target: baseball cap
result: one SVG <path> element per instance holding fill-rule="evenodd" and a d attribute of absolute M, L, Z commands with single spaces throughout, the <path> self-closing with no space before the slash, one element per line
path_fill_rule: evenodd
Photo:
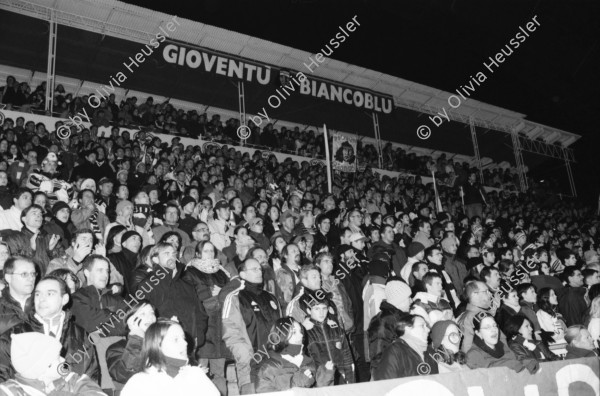
<path fill-rule="evenodd" d="M 357 242 L 362 240 L 363 241 L 367 241 L 367 237 L 361 233 L 353 233 L 349 238 L 349 243 Z"/>

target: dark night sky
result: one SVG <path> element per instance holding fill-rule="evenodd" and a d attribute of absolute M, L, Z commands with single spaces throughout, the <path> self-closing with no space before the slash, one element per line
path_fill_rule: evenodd
<path fill-rule="evenodd" d="M 447 91 L 452 91 L 469 81 L 469 76 L 483 69 L 482 62 L 500 50 L 517 32 L 519 27 L 536 15 L 540 25 L 539 29 L 472 95 L 477 100 L 526 114 L 528 119 L 584 136 L 574 147 L 577 162 L 574 168 L 579 195 L 597 198 L 600 184 L 600 161 L 596 152 L 600 142 L 596 129 L 596 118 L 600 114 L 600 3 L 595 1 L 520 0 L 516 1 L 460 0 L 345 1 L 333 0 L 176 0 L 155 2 L 136 0 L 126 2 L 272 41 L 315 54 L 335 33 L 338 26 L 356 15 L 361 27 L 330 57 Z M 552 160 L 534 171 L 541 178 L 566 176 L 564 166 Z"/>

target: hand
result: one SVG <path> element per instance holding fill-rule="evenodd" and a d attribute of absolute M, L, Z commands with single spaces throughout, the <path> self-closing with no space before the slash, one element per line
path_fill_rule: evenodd
<path fill-rule="evenodd" d="M 305 370 L 303 374 L 309 378 L 312 378 L 312 372 L 308 369 L 306 370 Z"/>
<path fill-rule="evenodd" d="M 100 255 L 102 256 L 106 256 L 106 248 L 104 244 L 102 243 L 98 243 L 95 248 L 94 250 L 94 254 Z"/>
<path fill-rule="evenodd" d="M 60 235 L 54 234 L 53 234 L 50 239 L 49 244 L 49 249 L 50 251 L 54 250 L 60 239 Z"/>
<path fill-rule="evenodd" d="M 127 325 L 130 331 L 130 334 L 140 336 L 138 337 L 144 338 L 145 332 L 150 324 L 142 322 L 143 318 L 139 316 L 139 311 L 127 320 Z"/>
<path fill-rule="evenodd" d="M 219 293 L 221 289 L 221 288 L 215 285 L 215 287 L 214 285 L 211 292 L 212 296 L 217 296 Z"/>
<path fill-rule="evenodd" d="M 73 260 L 79 263 L 80 263 L 90 254 L 91 254 L 92 249 L 92 245 L 80 246 L 82 245 L 77 244 L 75 247 L 73 256 Z"/>
<path fill-rule="evenodd" d="M 307 317 L 302 323 L 302 324 L 306 330 L 310 330 L 314 327 L 314 323 L 311 321 L 309 317 Z"/>
<path fill-rule="evenodd" d="M 325 365 L 325 368 L 330 371 L 334 369 L 334 365 L 332 361 L 328 361 Z"/>

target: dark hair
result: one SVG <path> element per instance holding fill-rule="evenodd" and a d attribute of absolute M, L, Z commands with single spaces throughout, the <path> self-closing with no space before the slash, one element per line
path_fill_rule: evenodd
<path fill-rule="evenodd" d="M 177 211 L 178 217 L 179 217 L 181 213 L 180 214 L 180 210 L 178 206 L 178 205 L 171 201 L 169 201 L 165 206 L 164 212 L 164 216 L 166 216 L 166 213 L 169 208 L 175 208 Z"/>
<path fill-rule="evenodd" d="M 180 323 L 169 319 L 160 318 L 154 323 L 149 326 L 145 333 L 141 353 L 141 357 L 142 371 L 150 367 L 157 367 L 161 371 L 166 368 L 166 358 L 162 352 L 161 347 L 162 342 L 170 327 L 176 325 L 181 326 Z"/>
<path fill-rule="evenodd" d="M 529 290 L 533 288 L 535 292 L 535 290 L 537 290 L 535 286 L 533 284 L 529 283 L 521 283 L 523 284 L 519 284 L 516 288 L 519 299 L 522 300 L 523 298 L 523 294 L 525 294 Z"/>
<path fill-rule="evenodd" d="M 207 243 L 211 243 L 213 247 L 214 254 L 214 258 L 217 258 L 217 250 L 213 243 L 209 241 L 200 241 L 197 245 L 195 251 L 196 255 L 200 255 L 200 258 L 202 258 L 201 256 L 201 252 L 202 252 L 204 247 Z"/>
<path fill-rule="evenodd" d="M 543 288 L 538 292 L 537 299 L 537 306 L 543 311 L 551 315 L 552 316 L 556 316 L 555 307 L 557 306 L 552 305 L 549 300 L 550 298 L 550 293 L 553 289 L 548 287 L 547 288 Z"/>
<path fill-rule="evenodd" d="M 499 272 L 498 268 L 496 268 L 491 266 L 487 266 L 483 268 L 480 273 L 480 279 L 485 282 L 485 278 L 491 276 L 492 271 L 497 271 Z"/>
<path fill-rule="evenodd" d="M 595 284 L 590 287 L 588 292 L 588 296 L 591 302 L 592 301 L 596 298 L 594 297 L 596 297 L 600 295 L 600 284 Z"/>
<path fill-rule="evenodd" d="M 59 268 L 47 274 L 42 280 L 49 278 L 58 278 L 65 282 L 65 286 L 67 286 L 67 291 L 70 295 L 70 292 L 66 283 L 66 279 L 69 278 L 74 282 L 76 290 L 80 288 L 81 283 L 78 277 L 70 270 L 63 268 Z"/>
<path fill-rule="evenodd" d="M 289 254 L 289 250 L 291 246 L 294 246 L 299 249 L 297 245 L 292 243 L 289 244 L 288 244 L 282 249 L 281 253 L 281 257 L 282 263 L 286 263 Z"/>
<path fill-rule="evenodd" d="M 129 320 L 129 318 L 136 314 L 141 308 L 147 305 L 151 306 L 155 312 L 156 314 L 156 310 L 149 300 L 143 299 L 138 301 L 135 305 L 131 306 L 128 305 L 128 308 L 125 312 L 125 316 L 123 319 L 126 324 L 128 320 Z"/>
<path fill-rule="evenodd" d="M 96 195 L 94 191 L 90 189 L 85 189 L 81 191 L 80 190 L 79 196 L 79 200 L 83 199 L 82 198 L 84 193 L 86 192 L 90 192 L 93 196 L 95 199 L 95 195 Z"/>
<path fill-rule="evenodd" d="M 593 274 L 598 273 L 598 271 L 594 269 L 588 268 L 587 268 L 583 270 L 582 273 L 584 280 L 589 277 L 595 275 Z"/>
<path fill-rule="evenodd" d="M 23 218 L 25 218 L 30 211 L 36 209 L 40 210 L 42 213 L 42 215 L 45 211 L 44 210 L 41 206 L 34 204 L 23 210 L 20 216 L 21 222 Z"/>
<path fill-rule="evenodd" d="M 434 251 L 437 250 L 442 251 L 442 250 L 439 246 L 435 245 L 429 246 L 431 247 L 426 248 L 424 253 L 426 258 L 430 257 L 432 256 Z"/>
<path fill-rule="evenodd" d="M 45 276 L 38 282 L 37 281 L 36 288 L 41 282 L 46 281 L 56 281 L 59 285 L 60 292 L 61 296 L 64 296 L 65 294 L 69 294 L 69 290 L 67 285 L 65 281 L 61 278 L 50 274 Z"/>
<path fill-rule="evenodd" d="M 106 257 L 96 254 L 90 254 L 90 255 L 86 257 L 83 263 L 82 269 L 90 271 L 93 267 L 94 264 L 96 260 L 100 260 L 106 262 L 109 266 L 110 269 L 110 262 Z"/>
<path fill-rule="evenodd" d="M 27 257 L 19 256 L 11 256 L 5 261 L 3 269 L 4 275 L 13 273 L 15 267 L 15 263 L 18 261 L 23 261 L 32 264 L 36 270 L 37 272 L 37 267 L 33 260 Z"/>
<path fill-rule="evenodd" d="M 428 272 L 423 276 L 422 281 L 425 284 L 431 285 L 433 281 L 433 279 L 437 278 L 442 279 L 441 275 L 437 274 L 439 273 L 432 272 Z M 417 263 L 415 264 L 421 264 L 419 263 L 421 262 Z"/>
<path fill-rule="evenodd" d="M 124 231 L 126 231 L 126 227 L 122 225 L 118 224 L 120 225 L 116 225 L 109 229 L 106 240 L 106 248 L 107 252 L 110 252 L 114 247 L 115 246 L 114 239 L 118 234 Z"/>
<path fill-rule="evenodd" d="M 503 329 L 502 329 L 506 336 L 507 340 L 510 340 L 519 335 L 519 331 L 523 324 L 525 320 L 529 320 L 524 316 L 518 314 L 512 316 L 508 318 L 504 325 Z"/>
<path fill-rule="evenodd" d="M 394 326 L 394 331 L 397 337 L 399 337 L 403 336 L 407 327 L 414 327 L 416 319 L 417 319 L 418 315 L 407 314 L 402 316 L 396 321 L 396 322 Z"/>
<path fill-rule="evenodd" d="M 294 328 L 294 324 L 299 323 L 291 317 L 285 317 L 277 320 L 272 327 L 268 337 L 269 347 L 276 352 L 280 352 L 288 346 Z M 304 334 L 303 326 L 299 326 L 301 330 Z"/>
<path fill-rule="evenodd" d="M 575 272 L 580 270 L 578 267 L 574 266 L 567 266 L 563 271 L 562 276 L 565 282 L 569 283 L 569 278 L 573 276 L 575 273 Z"/>
<path fill-rule="evenodd" d="M 28 188 L 24 187 L 20 187 L 14 192 L 13 197 L 13 199 L 17 199 L 18 200 L 23 194 L 27 193 L 31 194 L 33 200 L 33 191 Z"/>
<path fill-rule="evenodd" d="M 267 253 L 265 249 L 259 245 L 255 245 L 250 249 L 246 255 L 246 257 L 251 258 L 253 258 L 254 253 L 259 250 L 261 250 L 265 252 L 265 254 Z"/>
<path fill-rule="evenodd" d="M 499 262 L 498 266 L 500 273 L 506 273 L 510 268 L 510 266 L 514 266 L 514 262 L 513 262 L 510 260 L 505 259 L 501 259 Z"/>
<path fill-rule="evenodd" d="M 175 236 L 178 240 L 179 245 L 178 250 L 180 250 L 183 248 L 182 243 L 182 238 L 180 234 L 178 232 L 174 231 L 168 231 L 162 236 L 159 242 L 162 242 L 167 243 L 166 241 L 173 236 Z"/>

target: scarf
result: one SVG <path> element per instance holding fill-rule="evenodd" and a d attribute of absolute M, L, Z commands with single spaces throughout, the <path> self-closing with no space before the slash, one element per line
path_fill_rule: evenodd
<path fill-rule="evenodd" d="M 56 218 L 57 217 L 54 218 L 55 224 L 59 226 L 63 232 L 64 238 L 64 240 L 69 241 L 71 240 L 72 235 L 68 228 L 69 222 L 63 222 Z"/>
<path fill-rule="evenodd" d="M 188 360 L 172 358 L 171 357 L 165 356 L 165 364 L 166 362 L 165 370 L 170 377 L 175 378 L 178 374 L 180 371 L 180 369 L 188 364 Z"/>
<path fill-rule="evenodd" d="M 493 350 L 478 336 L 476 334 L 473 339 L 474 344 L 476 345 L 485 352 L 498 360 L 504 356 L 504 350 L 502 342 L 499 339 Z"/>
<path fill-rule="evenodd" d="M 96 207 L 93 212 L 91 216 L 89 217 L 90 227 L 95 235 L 100 234 L 101 236 L 101 231 L 97 221 L 98 215 L 98 210 Z"/>
<path fill-rule="evenodd" d="M 422 359 L 424 358 L 424 354 L 427 349 L 428 344 L 427 343 L 427 342 L 405 333 L 401 338 L 416 352 L 419 354 Z"/>

